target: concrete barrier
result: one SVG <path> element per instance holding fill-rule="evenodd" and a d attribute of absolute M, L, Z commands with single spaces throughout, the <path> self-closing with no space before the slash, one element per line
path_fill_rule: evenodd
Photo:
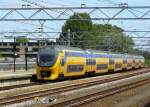
<path fill-rule="evenodd" d="M 31 82 L 31 79 L 34 74 L 35 76 L 35 70 L 30 70 L 32 71 L 24 72 L 26 71 L 12 72 L 0 72 L 0 87 L 10 86 L 15 85 L 26 84 Z"/>

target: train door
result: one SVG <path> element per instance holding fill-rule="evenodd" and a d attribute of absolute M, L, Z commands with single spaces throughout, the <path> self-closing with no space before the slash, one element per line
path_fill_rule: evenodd
<path fill-rule="evenodd" d="M 93 57 L 91 52 L 87 51 L 86 52 L 86 73 L 89 75 L 91 75 L 95 74 L 96 68 L 96 61 L 94 57 Z"/>
<path fill-rule="evenodd" d="M 86 73 L 89 74 L 91 73 L 89 72 L 92 72 L 91 59 L 91 53 L 88 51 L 86 51 Z"/>
<path fill-rule="evenodd" d="M 96 60 L 97 59 L 93 58 L 90 60 L 92 61 L 91 64 L 91 69 L 94 74 L 96 71 Z"/>
<path fill-rule="evenodd" d="M 60 67 L 59 74 L 60 78 L 63 78 L 65 76 L 66 64 L 67 57 L 65 56 L 65 52 L 62 52 L 60 55 Z"/>
<path fill-rule="evenodd" d="M 114 60 L 111 56 L 109 59 L 109 70 L 110 72 L 114 72 L 115 66 L 114 67 L 115 63 Z"/>

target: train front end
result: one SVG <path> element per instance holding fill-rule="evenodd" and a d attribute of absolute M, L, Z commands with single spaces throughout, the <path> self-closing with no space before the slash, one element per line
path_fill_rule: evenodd
<path fill-rule="evenodd" d="M 59 75 L 58 70 L 59 72 L 58 68 L 59 70 L 58 63 L 58 53 L 54 47 L 46 47 L 41 49 L 40 49 L 37 57 L 36 72 L 36 76 L 38 80 L 54 80 L 58 78 L 58 73 Z"/>

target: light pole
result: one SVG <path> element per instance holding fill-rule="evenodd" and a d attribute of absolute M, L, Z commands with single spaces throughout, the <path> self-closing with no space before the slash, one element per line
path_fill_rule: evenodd
<path fill-rule="evenodd" d="M 16 65 L 15 65 L 17 53 L 16 52 L 16 38 L 14 36 L 14 43 L 13 50 L 14 54 L 13 52 L 14 62 L 14 73 L 16 70 Z"/>

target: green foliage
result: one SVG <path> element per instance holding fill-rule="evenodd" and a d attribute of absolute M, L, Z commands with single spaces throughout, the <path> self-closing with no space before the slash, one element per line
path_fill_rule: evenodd
<path fill-rule="evenodd" d="M 15 40 L 18 42 L 22 43 L 26 43 L 30 40 L 28 38 L 24 37 L 20 37 Z"/>
<path fill-rule="evenodd" d="M 110 24 L 93 24 L 89 14 L 85 13 L 75 13 L 74 15 L 70 16 L 70 17 L 65 23 L 62 28 L 62 32 L 67 32 L 65 33 L 61 34 L 59 39 L 64 40 L 62 41 L 67 41 L 69 32 L 67 33 L 70 29 L 71 45 L 72 46 L 74 46 L 82 48 L 90 48 L 106 50 L 113 51 L 120 51 L 129 52 L 133 50 L 134 43 L 132 39 L 133 38 L 131 38 L 123 33 L 123 29 L 117 26 L 113 26 Z"/>
<path fill-rule="evenodd" d="M 70 16 L 69 21 L 68 19 L 62 28 L 62 31 L 65 32 L 66 32 L 69 28 L 71 32 L 76 32 L 83 31 L 87 30 L 87 31 L 92 29 L 92 22 L 90 16 L 86 13 L 76 13 L 72 16 Z M 87 20 L 84 20 L 85 19 Z"/>
<path fill-rule="evenodd" d="M 144 55 L 145 59 L 145 63 L 146 65 L 150 65 L 150 52 L 144 51 L 140 52 Z"/>
<path fill-rule="evenodd" d="M 72 16 L 70 16 L 69 21 L 68 19 L 62 28 L 62 32 L 68 32 L 69 29 L 70 31 L 71 32 L 76 32 L 76 34 L 73 34 L 71 33 L 71 37 L 72 43 L 71 41 L 71 46 L 84 47 L 86 43 L 88 43 L 91 41 L 87 40 L 87 37 L 90 37 L 91 39 L 91 35 L 88 33 L 89 34 L 83 32 L 86 31 L 91 31 L 92 29 L 92 21 L 90 17 L 87 13 L 76 13 Z M 68 39 L 68 36 L 67 38 L 68 34 L 66 33 L 62 33 L 64 34 L 59 37 L 62 38 Z"/>
<path fill-rule="evenodd" d="M 100 24 L 95 24 L 93 25 L 93 29 L 92 31 L 94 35 L 95 41 L 94 47 L 95 45 L 96 47 L 94 48 L 99 49 L 106 49 L 112 51 L 125 51 L 127 52 L 132 49 L 132 48 L 134 44 L 133 39 L 128 36 L 127 36 L 124 34 L 122 29 L 116 26 L 113 26 L 109 24 L 104 24 L 106 25 Z"/>

